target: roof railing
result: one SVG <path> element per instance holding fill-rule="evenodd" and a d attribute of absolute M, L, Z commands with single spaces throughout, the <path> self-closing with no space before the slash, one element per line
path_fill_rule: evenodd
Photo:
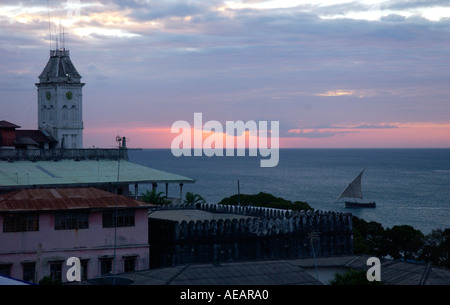
<path fill-rule="evenodd" d="M 84 148 L 82 149 L 0 149 L 0 160 L 12 162 L 15 161 L 58 161 L 64 159 L 72 159 L 77 161 L 84 160 L 97 160 L 101 159 L 118 160 L 116 159 L 128 160 L 128 149 L 118 148 L 107 149 L 103 148 Z"/>
<path fill-rule="evenodd" d="M 61 49 L 51 50 L 50 51 L 50 55 L 51 57 L 60 56 L 66 56 L 70 57 L 69 54 L 69 50 L 67 50 L 64 48 L 59 48 Z"/>

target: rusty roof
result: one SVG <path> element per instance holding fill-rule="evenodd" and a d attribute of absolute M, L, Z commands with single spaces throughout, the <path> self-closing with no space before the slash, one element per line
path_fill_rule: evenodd
<path fill-rule="evenodd" d="M 19 126 L 10 122 L 3 120 L 1 120 L 0 123 L 0 128 L 19 128 L 22 126 Z"/>
<path fill-rule="evenodd" d="M 30 138 L 34 141 L 38 143 L 52 143 L 57 142 L 54 138 L 49 135 L 48 136 L 41 130 L 17 130 L 16 133 L 16 138 L 19 142 L 20 138 Z"/>
<path fill-rule="evenodd" d="M 48 211 L 61 210 L 82 209 L 105 208 L 125 207 L 130 208 L 148 208 L 155 205 L 142 202 L 129 197 L 112 193 L 91 187 L 92 188 L 57 188 L 35 189 L 24 189 L 7 193 L 0 195 L 0 212 L 38 211 Z"/>

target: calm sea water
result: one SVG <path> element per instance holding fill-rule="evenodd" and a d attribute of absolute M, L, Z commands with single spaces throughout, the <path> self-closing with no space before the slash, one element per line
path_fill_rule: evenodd
<path fill-rule="evenodd" d="M 412 226 L 426 234 L 434 229 L 450 227 L 450 149 L 281 149 L 278 166 L 271 168 L 261 168 L 259 164 L 261 157 L 225 157 L 182 157 L 174 157 L 169 149 L 134 150 L 129 153 L 130 161 L 157 169 L 183 175 L 197 180 L 194 184 L 184 184 L 183 193 L 189 191 L 200 194 L 210 203 L 218 203 L 222 198 L 237 194 L 239 181 L 241 194 L 255 194 L 262 191 L 293 201 L 299 200 L 308 202 L 314 209 L 348 212 L 366 220 L 379 222 L 385 227 L 407 224 Z M 343 202 L 337 204 L 336 200 L 345 187 L 365 168 L 362 180 L 362 190 L 366 201 L 376 201 L 377 209 L 357 209 L 345 208 Z M 177 197 L 179 193 L 179 185 L 169 185 L 169 196 Z M 151 186 L 140 186 L 140 192 L 151 188 Z M 165 185 L 160 185 L 157 191 L 165 191 Z"/>

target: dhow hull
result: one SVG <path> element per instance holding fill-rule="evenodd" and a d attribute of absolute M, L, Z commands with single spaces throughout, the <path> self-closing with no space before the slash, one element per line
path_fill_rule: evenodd
<path fill-rule="evenodd" d="M 376 207 L 376 203 L 374 202 L 365 203 L 351 202 L 345 202 L 345 207 L 354 208 L 374 208 Z"/>

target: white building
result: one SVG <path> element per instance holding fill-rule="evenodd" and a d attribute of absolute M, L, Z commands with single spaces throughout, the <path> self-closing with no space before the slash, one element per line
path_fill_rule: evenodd
<path fill-rule="evenodd" d="M 35 83 L 38 89 L 38 128 L 43 131 L 47 132 L 55 138 L 58 142 L 57 147 L 72 148 L 83 148 L 83 132 L 82 109 L 82 88 L 85 84 L 80 82 L 81 76 L 75 68 L 69 56 L 69 51 L 61 47 L 59 50 L 51 50 L 49 60 L 43 71 L 39 76 L 39 83 Z"/>

